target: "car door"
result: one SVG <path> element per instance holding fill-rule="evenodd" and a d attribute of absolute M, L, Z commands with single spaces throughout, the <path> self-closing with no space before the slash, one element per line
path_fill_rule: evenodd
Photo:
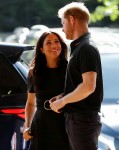
<path fill-rule="evenodd" d="M 24 121 L 24 109 L 26 101 L 26 91 L 27 87 L 26 78 L 19 72 L 22 72 L 22 70 L 19 71 L 19 68 L 16 67 L 16 65 L 11 63 L 10 60 L 1 53 L 0 54 L 0 150 L 10 150 L 14 149 L 16 150 L 20 150 L 22 149 L 21 140 L 22 136 L 20 130 L 20 129 L 23 125 Z"/>

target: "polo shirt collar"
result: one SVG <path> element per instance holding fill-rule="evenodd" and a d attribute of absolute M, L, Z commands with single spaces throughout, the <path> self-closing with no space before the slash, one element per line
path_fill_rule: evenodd
<path fill-rule="evenodd" d="M 80 42 L 81 42 L 87 38 L 91 37 L 90 36 L 90 33 L 88 32 L 86 33 L 85 34 L 81 36 L 77 39 L 72 42 L 71 41 L 70 47 L 71 45 L 71 54 L 72 54 L 75 48 L 75 46 L 76 48 L 78 44 L 79 46 Z"/>

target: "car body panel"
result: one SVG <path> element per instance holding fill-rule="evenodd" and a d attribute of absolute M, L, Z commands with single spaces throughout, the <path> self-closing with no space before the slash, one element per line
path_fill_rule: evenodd
<path fill-rule="evenodd" d="M 19 59 L 21 55 L 24 51 L 33 50 L 34 48 L 34 46 L 29 45 L 29 46 L 25 44 L 21 44 L 13 43 L 15 44 L 7 43 L 2 42 L 1 44 L 0 42 L 0 52 L 2 53 L 7 57 L 8 57 L 9 60 L 14 63 Z"/>
<path fill-rule="evenodd" d="M 110 51 L 106 50 L 108 51 L 104 51 L 101 53 L 102 71 L 103 76 L 104 92 L 104 97 L 101 106 L 101 114 L 102 128 L 101 133 L 99 139 L 99 150 L 118 150 L 119 148 L 119 64 L 119 51 Z"/>

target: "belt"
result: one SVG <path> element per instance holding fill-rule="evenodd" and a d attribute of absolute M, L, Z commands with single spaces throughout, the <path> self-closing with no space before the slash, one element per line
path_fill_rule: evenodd
<path fill-rule="evenodd" d="M 40 109 L 51 110 L 49 100 L 39 99 L 37 99 L 37 108 Z"/>
<path fill-rule="evenodd" d="M 64 115 L 66 117 L 70 116 L 69 117 L 75 116 L 80 117 L 94 117 L 98 115 L 100 113 L 96 111 L 92 112 L 65 112 Z"/>

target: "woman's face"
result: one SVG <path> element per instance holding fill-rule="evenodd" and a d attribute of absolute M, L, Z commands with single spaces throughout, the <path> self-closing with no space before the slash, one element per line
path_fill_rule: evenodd
<path fill-rule="evenodd" d="M 41 48 L 42 53 L 44 53 L 46 57 L 46 59 L 55 59 L 59 58 L 59 56 L 61 52 L 61 44 L 58 38 L 55 34 L 51 33 L 52 34 L 48 34 L 45 39 L 43 43 L 43 48 Z"/>

